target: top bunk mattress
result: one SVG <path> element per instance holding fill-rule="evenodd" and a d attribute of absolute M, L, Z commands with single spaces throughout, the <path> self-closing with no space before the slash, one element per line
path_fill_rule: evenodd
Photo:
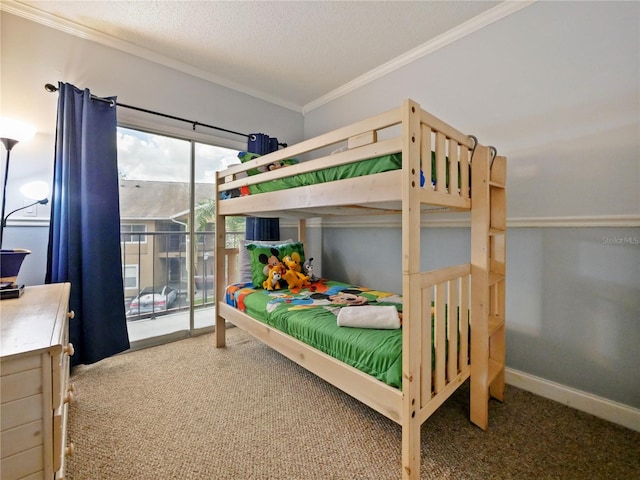
<path fill-rule="evenodd" d="M 227 195 L 222 196 L 225 198 L 264 193 L 318 184 L 386 172 L 403 168 L 401 154 L 389 154 L 348 164 L 331 167 L 315 171 L 303 173 L 242 187 L 238 190 L 232 191 Z M 286 168 L 287 162 L 286 160 L 281 168 Z M 288 162 L 297 163 L 294 159 Z"/>
<path fill-rule="evenodd" d="M 222 198 L 228 198 L 265 193 L 313 185 L 376 174 L 401 169 L 402 165 L 402 156 L 399 152 L 367 159 L 352 163 L 325 168 L 317 171 L 307 172 L 241 187 L 240 189 L 224 192 Z M 429 185 L 432 189 L 436 187 L 436 155 L 432 151 L 431 166 L 432 177 Z M 449 171 L 450 167 L 448 159 L 446 159 L 446 170 L 445 174 L 446 188 L 449 189 Z M 288 165 L 299 163 L 295 160 L 286 160 L 277 168 L 284 168 Z M 420 176 L 420 186 L 425 187 L 425 176 L 421 169 Z M 250 176 L 261 172 L 255 170 L 249 172 Z M 247 154 L 253 159 L 259 155 Z M 458 188 L 460 188 L 460 176 L 458 176 Z M 240 155 L 247 155 L 244 151 Z"/>

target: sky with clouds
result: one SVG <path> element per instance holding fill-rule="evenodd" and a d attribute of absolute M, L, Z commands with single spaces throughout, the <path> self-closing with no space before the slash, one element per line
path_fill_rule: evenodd
<path fill-rule="evenodd" d="M 190 146 L 189 141 L 118 127 L 118 169 L 121 177 L 128 180 L 138 180 L 180 182 L 189 182 Z M 196 155 L 196 182 L 214 183 L 215 172 L 235 163 L 239 163 L 236 150 L 197 143 L 195 151 Z"/>

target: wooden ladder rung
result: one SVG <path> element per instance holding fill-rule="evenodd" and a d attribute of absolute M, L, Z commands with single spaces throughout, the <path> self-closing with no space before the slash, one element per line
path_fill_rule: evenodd
<path fill-rule="evenodd" d="M 500 363 L 495 360 L 489 358 L 488 365 L 488 380 L 487 387 L 493 383 L 500 373 L 504 370 L 504 366 Z"/>
<path fill-rule="evenodd" d="M 495 333 L 505 326 L 505 319 L 497 315 L 489 315 L 488 322 L 488 327 L 489 337 Z"/>
<path fill-rule="evenodd" d="M 505 279 L 505 275 L 500 273 L 494 272 L 489 272 L 489 275 L 488 282 L 490 286 L 495 284 Z"/>
<path fill-rule="evenodd" d="M 504 262 L 502 262 L 492 259 L 490 259 L 490 272 L 496 274 L 501 275 L 505 275 L 506 269 Z"/>

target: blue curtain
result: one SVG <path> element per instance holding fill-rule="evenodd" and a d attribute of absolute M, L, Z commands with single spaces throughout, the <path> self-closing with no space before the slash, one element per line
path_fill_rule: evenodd
<path fill-rule="evenodd" d="M 247 217 L 246 222 L 246 232 L 245 236 L 247 240 L 280 240 L 279 219 L 252 217 Z M 278 139 L 261 133 L 249 134 L 247 149 L 248 152 L 262 155 L 278 150 Z"/>
<path fill-rule="evenodd" d="M 115 98 L 112 103 L 92 99 L 89 89 L 81 90 L 70 84 L 59 83 L 59 88 L 51 216 L 45 283 L 71 282 L 70 309 L 75 312 L 75 318 L 69 322 L 70 340 L 75 348 L 75 354 L 71 357 L 72 365 L 93 363 L 129 348 L 125 311 L 120 244 L 119 186 L 117 164 L 117 126 Z"/>

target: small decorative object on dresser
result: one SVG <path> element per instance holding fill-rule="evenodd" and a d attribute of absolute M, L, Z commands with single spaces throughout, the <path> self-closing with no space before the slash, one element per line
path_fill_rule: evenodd
<path fill-rule="evenodd" d="M 3 301 L 0 322 L 0 389 L 1 415 L 0 476 L 3 480 L 64 478 L 65 456 L 73 453 L 73 445 L 66 440 L 68 404 L 73 400 L 73 387 L 69 383 L 69 358 L 74 352 L 73 346 L 68 340 L 68 321 L 75 316 L 68 309 L 70 282 L 26 287 L 22 297 Z"/>
<path fill-rule="evenodd" d="M 19 285 L 16 283 L 20 268 L 25 257 L 31 253 L 29 250 L 20 249 L 6 250 L 2 249 L 0 253 L 0 299 L 15 298 L 21 296 L 24 290 L 24 285 Z"/>

